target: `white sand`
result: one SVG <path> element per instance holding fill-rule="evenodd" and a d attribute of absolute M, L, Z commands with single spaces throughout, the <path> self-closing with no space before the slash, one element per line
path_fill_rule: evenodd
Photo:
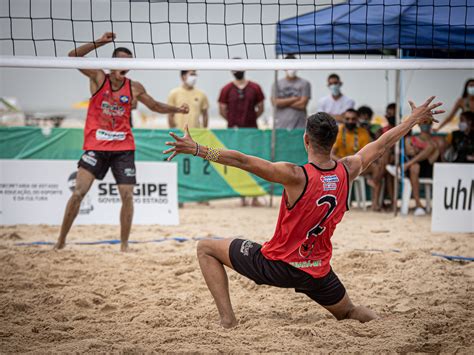
<path fill-rule="evenodd" d="M 195 255 L 196 241 L 138 244 L 133 246 L 134 252 L 120 254 L 118 245 L 79 246 L 70 244 L 62 252 L 53 252 L 49 246 L 14 246 L 15 242 L 42 241 L 55 241 L 58 227 L 45 226 L 0 226 L 0 352 L 104 352 L 108 351 L 133 353 L 174 351 L 199 352 L 360 352 L 421 352 L 474 353 L 474 299 L 473 295 L 474 263 L 455 262 L 431 256 L 430 252 L 474 256 L 474 234 L 431 234 L 429 217 L 394 217 L 390 214 L 355 211 L 348 213 L 333 237 L 334 247 L 333 268 L 344 283 L 353 301 L 371 307 L 383 318 L 363 325 L 355 321 L 337 321 L 327 312 L 308 298 L 293 291 L 257 285 L 229 270 L 232 301 L 240 324 L 234 330 L 223 330 L 217 324 L 217 311 L 201 275 Z M 192 237 L 215 236 L 230 237 L 241 236 L 261 242 L 271 237 L 277 217 L 277 208 L 240 208 L 237 201 L 212 202 L 211 208 L 187 204 L 181 212 L 181 227 L 134 226 L 130 240 L 144 240 L 161 237 L 180 236 Z M 118 226 L 74 226 L 69 237 L 70 242 L 118 238 Z M 369 248 L 383 249 L 387 252 L 356 251 Z M 389 252 L 400 248 L 401 253 Z"/>

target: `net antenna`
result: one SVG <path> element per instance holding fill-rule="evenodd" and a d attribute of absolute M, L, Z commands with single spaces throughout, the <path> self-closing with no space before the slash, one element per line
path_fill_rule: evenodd
<path fill-rule="evenodd" d="M 304 69 L 313 70 L 372 69 L 474 69 L 474 0 L 352 0 L 348 1 L 330 0 L 100 0 L 0 0 L 0 67 L 81 68 L 85 69 L 254 70 Z M 105 32 L 115 32 L 116 39 L 106 46 L 97 46 L 88 56 L 79 58 L 68 57 L 68 53 L 87 43 L 96 41 Z M 134 55 L 133 59 L 110 58 L 113 49 L 122 46 L 129 48 Z M 278 59 L 289 53 L 297 55 L 299 60 L 286 61 Z"/>

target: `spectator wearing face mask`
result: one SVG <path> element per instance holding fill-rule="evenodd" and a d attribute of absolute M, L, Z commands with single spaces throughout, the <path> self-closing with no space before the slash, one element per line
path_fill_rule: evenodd
<path fill-rule="evenodd" d="M 329 75 L 328 80 L 328 87 L 331 93 L 331 94 L 320 99 L 317 106 L 317 111 L 321 112 L 325 112 L 331 115 L 339 122 L 344 122 L 344 113 L 349 109 L 353 109 L 355 105 L 355 101 L 342 94 L 341 89 L 343 83 L 341 81 L 338 75 L 334 73 Z"/>
<path fill-rule="evenodd" d="M 226 119 L 228 124 L 228 128 L 238 127 L 239 128 L 257 128 L 257 118 L 261 116 L 264 111 L 264 95 L 259 85 L 251 81 L 245 79 L 245 71 L 233 71 L 232 73 L 235 79 L 222 88 L 218 99 L 219 105 L 219 111 L 222 117 Z M 257 197 L 253 197 L 251 205 L 255 207 L 263 206 Z M 242 207 L 247 205 L 246 197 L 241 197 Z"/>
<path fill-rule="evenodd" d="M 245 71 L 233 71 L 232 73 L 235 79 L 222 88 L 218 99 L 219 105 L 219 111 L 222 117 L 226 119 L 228 124 L 228 128 L 238 127 L 241 128 L 257 128 L 257 118 L 261 116 L 264 111 L 264 95 L 260 86 L 256 83 L 245 79 Z"/>
<path fill-rule="evenodd" d="M 175 128 L 184 129 L 184 125 L 187 123 L 190 128 L 208 128 L 208 107 L 209 109 L 208 99 L 206 95 L 195 87 L 197 79 L 197 74 L 195 70 L 185 70 L 180 73 L 182 85 L 172 90 L 168 97 L 168 104 L 173 106 L 185 104 L 189 105 L 189 113 L 185 115 L 177 113 L 168 113 L 168 120 L 170 128 Z"/>
<path fill-rule="evenodd" d="M 367 130 L 360 128 L 358 124 L 359 122 L 359 116 L 357 111 L 353 109 L 349 109 L 343 114 L 344 124 L 340 125 L 336 141 L 334 145 L 333 154 L 336 159 L 340 159 L 350 155 L 354 155 L 362 148 L 370 142 L 370 138 Z"/>
<path fill-rule="evenodd" d="M 469 111 L 474 112 L 474 78 L 469 78 L 465 83 L 462 95 L 457 101 L 445 120 L 436 128 L 433 130 L 436 132 L 438 131 L 452 120 L 455 116 L 458 111 L 461 110 L 461 112 Z"/>
<path fill-rule="evenodd" d="M 460 163 L 474 163 L 474 112 L 470 111 L 465 111 L 460 115 L 459 129 L 450 133 L 447 137 L 448 148 L 443 156 L 445 161 Z"/>
<path fill-rule="evenodd" d="M 379 137 L 386 132 L 396 126 L 396 104 L 394 103 L 389 103 L 386 108 L 385 117 L 387 121 L 387 125 L 379 129 L 376 135 L 377 139 Z"/>
<path fill-rule="evenodd" d="M 272 86 L 272 104 L 276 107 L 275 114 L 275 127 L 285 129 L 306 128 L 307 106 L 311 96 L 311 86 L 308 81 L 297 76 L 296 70 L 285 70 L 285 78 L 280 79 L 277 83 Z M 287 59 L 296 59 L 293 55 L 289 55 L 284 58 Z"/>
<path fill-rule="evenodd" d="M 375 140 L 377 135 L 378 130 L 382 127 L 381 126 L 377 124 L 373 124 L 372 122 L 373 114 L 373 110 L 368 106 L 360 106 L 357 111 L 359 115 L 359 121 L 360 127 L 366 129 L 368 132 L 371 139 L 371 140 Z"/>

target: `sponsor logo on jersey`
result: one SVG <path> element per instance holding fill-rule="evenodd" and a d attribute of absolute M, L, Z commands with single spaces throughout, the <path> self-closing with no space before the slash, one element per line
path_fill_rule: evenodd
<path fill-rule="evenodd" d="M 337 189 L 337 184 L 339 181 L 338 176 L 336 175 L 322 175 L 320 178 L 320 179 L 323 184 L 323 190 L 326 191 L 333 191 Z"/>
<path fill-rule="evenodd" d="M 119 132 L 103 130 L 104 129 L 98 129 L 96 132 L 96 139 L 102 141 L 124 141 L 126 138 L 126 132 Z"/>
<path fill-rule="evenodd" d="M 113 116 L 123 116 L 125 113 L 125 108 L 115 103 L 112 104 L 106 101 L 102 101 L 101 108 L 104 115 Z"/>
<path fill-rule="evenodd" d="M 125 95 L 121 95 L 123 96 L 120 96 L 120 102 L 124 103 L 128 103 L 129 101 L 129 97 Z"/>

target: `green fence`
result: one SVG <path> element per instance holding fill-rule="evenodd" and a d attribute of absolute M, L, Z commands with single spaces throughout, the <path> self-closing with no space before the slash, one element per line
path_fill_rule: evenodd
<path fill-rule="evenodd" d="M 178 165 L 178 185 L 180 202 L 197 201 L 243 196 L 258 196 L 270 193 L 271 184 L 255 176 L 234 168 L 227 167 L 190 156 L 179 155 L 175 159 Z M 79 160 L 82 153 L 83 129 L 53 128 L 49 134 L 43 134 L 42 128 L 30 127 L 0 127 L 0 159 L 54 159 Z M 193 138 L 201 144 L 238 150 L 244 153 L 271 160 L 271 130 L 245 129 L 207 130 L 197 129 L 191 131 Z M 136 129 L 134 133 L 136 144 L 136 160 L 141 161 L 164 161 L 167 157 L 161 152 L 167 147 L 163 144 L 172 138 L 168 135 L 169 130 L 154 130 Z M 306 155 L 303 144 L 303 130 L 277 130 L 276 139 L 275 160 L 292 162 L 298 164 L 304 164 L 306 160 Z M 279 185 L 275 185 L 274 194 L 281 194 L 283 188 Z M 140 171 L 137 171 L 137 178 L 140 179 Z"/>

